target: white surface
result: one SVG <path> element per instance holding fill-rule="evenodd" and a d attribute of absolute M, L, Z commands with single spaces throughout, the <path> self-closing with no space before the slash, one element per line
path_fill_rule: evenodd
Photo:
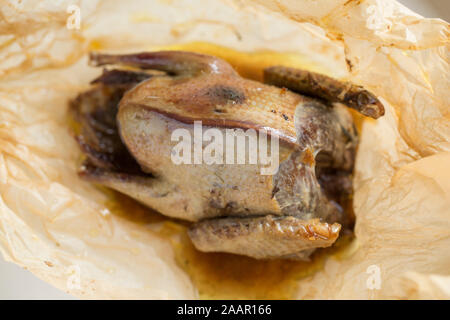
<path fill-rule="evenodd" d="M 450 21 L 450 0 L 396 0 L 416 12 L 428 18 L 440 18 L 448 22 Z"/>
<path fill-rule="evenodd" d="M 74 299 L 71 296 L 49 285 L 43 281 L 35 277 L 29 272 L 14 264 L 6 262 L 0 256 L 0 299 Z M 438 17 L 450 22 L 450 0 L 400 0 L 401 3 L 418 13 L 426 17 L 433 18 Z"/>
<path fill-rule="evenodd" d="M 31 273 L 12 263 L 5 262 L 1 256 L 0 261 L 0 299 L 4 300 L 9 299 L 74 299 L 73 297 L 55 288 L 36 277 Z"/>

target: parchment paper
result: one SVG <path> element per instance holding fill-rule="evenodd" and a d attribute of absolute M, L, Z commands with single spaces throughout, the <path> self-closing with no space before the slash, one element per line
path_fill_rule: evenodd
<path fill-rule="evenodd" d="M 81 154 L 70 133 L 67 122 L 67 102 L 83 89 L 101 71 L 87 66 L 87 53 L 91 50 L 114 52 L 130 52 L 195 41 L 207 42 L 246 52 L 266 50 L 295 53 L 311 69 L 362 84 L 380 97 L 386 106 L 386 115 L 376 121 L 364 120 L 355 171 L 354 209 L 356 216 L 356 238 L 344 256 L 328 258 L 322 270 L 300 281 L 295 297 L 300 299 L 335 298 L 412 298 L 450 299 L 450 165 L 449 24 L 439 19 L 425 19 L 394 1 L 383 0 L 349 1 L 344 0 L 300 1 L 287 0 L 229 1 L 138 1 L 0 1 L 0 250 L 5 258 L 29 270 L 42 279 L 65 291 L 82 298 L 154 298 L 169 299 L 198 297 L 198 290 L 187 274 L 176 263 L 170 238 L 158 232 L 165 219 L 159 218 L 151 223 L 136 223 L 114 213 L 108 205 L 108 192 L 80 180 L 75 172 Z"/>

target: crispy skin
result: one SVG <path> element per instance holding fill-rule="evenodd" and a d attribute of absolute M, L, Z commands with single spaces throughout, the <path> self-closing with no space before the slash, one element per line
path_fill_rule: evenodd
<path fill-rule="evenodd" d="M 124 65 L 141 69 L 146 70 L 146 69 L 159 70 L 166 72 L 171 75 L 185 75 L 189 77 L 196 76 L 202 74 L 213 74 L 213 73 L 225 75 L 225 74 L 236 75 L 235 70 L 226 62 L 220 59 L 214 57 L 191 52 L 175 51 L 160 51 L 158 52 L 146 52 L 124 55 L 113 55 L 94 53 L 90 53 L 90 62 L 92 66 L 115 65 Z"/>

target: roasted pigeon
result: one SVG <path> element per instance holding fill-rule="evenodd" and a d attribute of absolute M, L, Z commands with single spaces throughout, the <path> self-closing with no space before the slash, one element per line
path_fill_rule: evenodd
<path fill-rule="evenodd" d="M 211 56 L 179 51 L 162 51 L 124 55 L 91 54 L 90 61 L 93 66 L 113 66 L 92 82 L 92 88 L 78 95 L 71 103 L 71 111 L 77 124 L 76 138 L 86 158 L 79 172 L 83 179 L 114 189 L 131 197 L 166 216 L 193 221 L 188 233 L 196 248 L 208 252 L 218 251 L 245 255 L 259 259 L 276 258 L 305 259 L 317 248 L 330 246 L 338 239 L 341 228 L 349 226 L 349 215 L 342 208 L 342 199 L 348 198 L 352 191 L 351 177 L 357 144 L 357 133 L 348 106 L 369 117 L 378 118 L 384 114 L 384 107 L 373 94 L 359 86 L 307 71 L 279 66 L 264 69 L 264 83 L 243 78 L 225 61 Z M 173 132 L 179 128 L 195 136 L 195 124 L 200 122 L 204 129 L 215 128 L 225 136 L 229 129 L 255 130 L 258 136 L 266 135 L 268 142 L 278 141 L 277 167 L 273 174 L 260 174 L 264 164 L 191 163 L 174 163 L 172 155 L 177 142 L 173 140 Z M 199 146 L 203 152 L 209 144 L 202 140 Z M 246 152 L 255 151 L 247 147 Z"/>

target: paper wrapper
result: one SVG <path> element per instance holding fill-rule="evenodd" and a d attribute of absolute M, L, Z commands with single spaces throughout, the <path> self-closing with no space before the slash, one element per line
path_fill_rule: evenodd
<path fill-rule="evenodd" d="M 76 173 L 81 154 L 69 130 L 67 119 L 67 103 L 101 71 L 87 66 L 87 54 L 91 49 L 112 52 L 129 52 L 155 49 L 181 43 L 199 42 L 210 44 L 193 46 L 198 51 L 212 51 L 234 60 L 231 51 L 212 49 L 216 44 L 242 52 L 232 63 L 246 76 L 258 78 L 262 66 L 282 63 L 306 67 L 363 85 L 378 95 L 386 106 L 386 115 L 376 121 L 364 120 L 355 171 L 354 209 L 356 216 L 355 240 L 338 255 L 330 255 L 311 273 L 296 278 L 291 298 L 445 298 L 450 298 L 450 115 L 448 40 L 450 25 L 439 19 L 425 19 L 393 1 L 351 1 L 341 0 L 305 1 L 143 1 L 0 1 L 0 249 L 6 259 L 26 268 L 40 278 L 67 292 L 82 298 L 195 298 L 199 296 L 199 283 L 177 258 L 177 248 L 185 239 L 185 228 L 154 214 L 147 216 L 143 208 L 133 204 L 118 214 L 117 206 L 132 200 L 111 201 L 111 193 L 80 180 Z M 257 263 L 261 274 L 279 274 L 290 262 L 251 262 L 245 260 L 253 269 L 241 268 L 242 277 L 251 277 Z M 239 297 L 224 284 L 231 273 L 220 269 L 217 277 L 202 280 L 216 284 L 215 297 Z M 265 285 L 263 294 L 245 297 L 271 297 L 278 283 Z M 247 283 L 242 290 L 252 290 L 252 283 Z M 200 297 L 215 296 L 200 290 Z"/>

